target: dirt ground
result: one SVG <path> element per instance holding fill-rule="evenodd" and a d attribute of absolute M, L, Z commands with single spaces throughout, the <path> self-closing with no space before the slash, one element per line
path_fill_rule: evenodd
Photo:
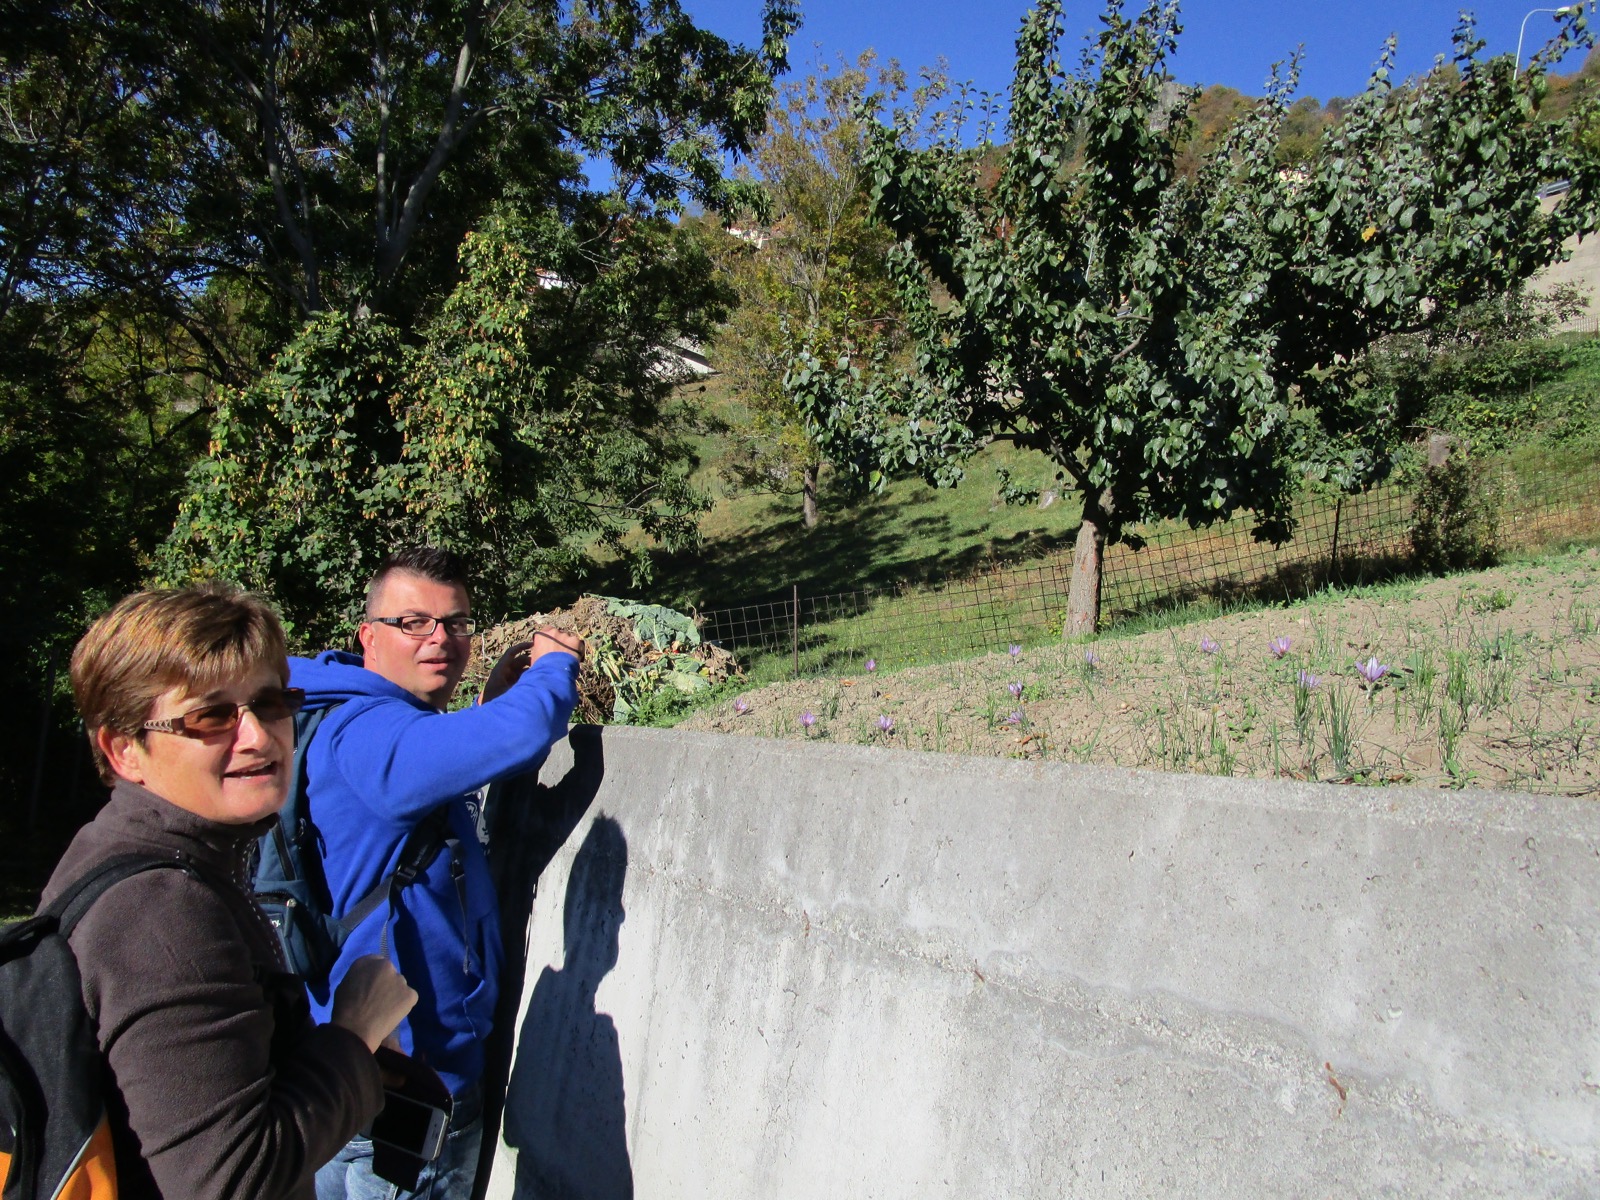
<path fill-rule="evenodd" d="M 1589 549 L 1473 574 L 1324 595 L 1287 607 L 1212 618 L 1132 636 L 1102 635 L 1098 640 L 895 671 L 888 663 L 869 673 L 767 686 L 692 715 L 681 728 L 1020 758 L 1041 758 L 1203 773 L 1353 782 L 1487 787 L 1576 795 L 1600 795 L 1600 550 Z"/>

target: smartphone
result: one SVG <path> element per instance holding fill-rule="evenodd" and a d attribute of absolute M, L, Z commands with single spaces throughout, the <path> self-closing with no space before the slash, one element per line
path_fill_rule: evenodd
<path fill-rule="evenodd" d="M 408 1156 L 412 1165 L 434 1161 L 442 1151 L 450 1122 L 453 1105 L 451 1094 L 435 1071 L 424 1063 L 381 1045 L 375 1052 L 376 1060 L 385 1077 L 385 1106 L 373 1121 L 369 1134 L 374 1143 Z"/>
<path fill-rule="evenodd" d="M 443 1109 L 386 1088 L 384 1107 L 372 1123 L 370 1135 L 373 1142 L 387 1145 L 428 1162 L 437 1158 L 443 1149 L 450 1115 Z"/>

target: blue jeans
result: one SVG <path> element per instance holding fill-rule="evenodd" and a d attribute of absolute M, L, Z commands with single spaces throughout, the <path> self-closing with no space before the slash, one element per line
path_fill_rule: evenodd
<path fill-rule="evenodd" d="M 371 1140 L 359 1134 L 316 1174 L 316 1200 L 471 1200 L 483 1131 L 481 1093 L 476 1086 L 456 1098 L 445 1147 L 437 1159 L 423 1168 L 414 1191 L 401 1191 L 396 1185 L 371 1173 L 373 1150 Z"/>

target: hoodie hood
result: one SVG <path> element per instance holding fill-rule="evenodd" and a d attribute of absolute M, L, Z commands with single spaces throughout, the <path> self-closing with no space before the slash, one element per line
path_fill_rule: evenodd
<path fill-rule="evenodd" d="M 307 691 L 306 708 L 312 710 L 330 707 L 357 698 L 398 699 L 423 712 L 435 711 L 409 692 L 365 667 L 362 656 L 343 651 L 327 650 L 313 658 L 290 657 L 291 682 Z"/>

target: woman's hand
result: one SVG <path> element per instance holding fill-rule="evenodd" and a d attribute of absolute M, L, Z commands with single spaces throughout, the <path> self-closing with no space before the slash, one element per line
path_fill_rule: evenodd
<path fill-rule="evenodd" d="M 356 959 L 335 991 L 331 1022 L 355 1033 L 373 1051 L 392 1034 L 417 1001 L 418 995 L 384 956 L 372 954 Z"/>

